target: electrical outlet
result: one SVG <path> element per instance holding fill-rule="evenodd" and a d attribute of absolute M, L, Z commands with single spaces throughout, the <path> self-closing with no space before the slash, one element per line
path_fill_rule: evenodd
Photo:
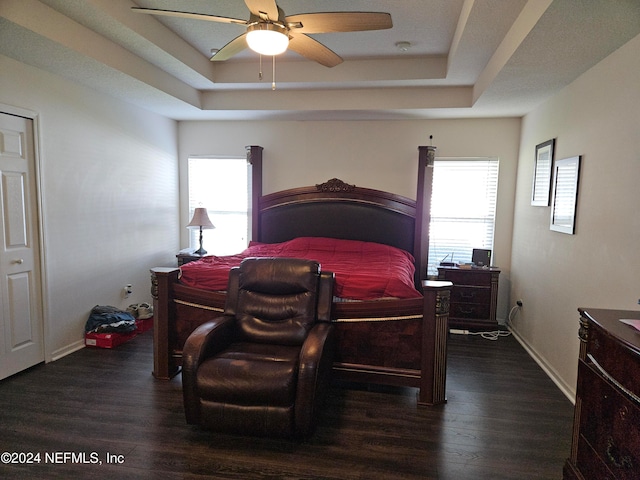
<path fill-rule="evenodd" d="M 124 298 L 129 298 L 129 297 L 132 293 L 133 292 L 131 283 L 124 286 L 123 291 Z"/>

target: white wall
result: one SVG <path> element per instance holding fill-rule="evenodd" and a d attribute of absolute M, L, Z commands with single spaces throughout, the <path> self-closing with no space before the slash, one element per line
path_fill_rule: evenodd
<path fill-rule="evenodd" d="M 640 296 L 640 249 L 637 244 L 640 237 L 640 113 L 640 35 L 583 75 L 548 101 L 524 118 L 518 168 L 511 270 L 513 279 L 512 298 L 522 298 L 525 306 L 515 320 L 515 331 L 570 398 L 575 396 L 578 349 L 578 307 L 637 309 Z M 582 154 L 575 236 L 549 231 L 550 207 L 531 207 L 530 202 L 535 145 L 552 138 L 556 139 L 556 160 Z"/>
<path fill-rule="evenodd" d="M 181 179 L 181 226 L 188 224 L 186 159 L 191 155 L 221 155 L 244 156 L 246 144 L 264 146 L 263 159 L 264 171 L 263 190 L 265 194 L 283 189 L 320 183 L 335 177 L 359 186 L 384 190 L 415 199 L 419 145 L 430 145 L 429 135 L 433 135 L 433 145 L 437 146 L 437 156 L 447 157 L 462 156 L 491 156 L 500 158 L 500 170 L 494 263 L 504 269 L 501 275 L 498 317 L 505 318 L 508 310 L 509 298 L 512 223 L 520 123 L 520 119 L 485 119 L 479 120 L 367 121 L 298 122 L 284 121 L 254 122 L 179 122 L 179 151 Z M 188 232 L 182 227 L 182 248 L 188 247 Z"/>
<path fill-rule="evenodd" d="M 85 322 L 91 308 L 98 304 L 126 308 L 127 304 L 151 300 L 149 270 L 153 266 L 175 264 L 175 253 L 178 248 L 178 210 L 177 123 L 40 70 L 0 56 L 0 103 L 32 111 L 39 116 L 39 152 L 44 246 L 46 359 L 51 360 L 82 346 Z M 120 293 L 126 282 L 134 286 L 134 295 L 125 300 Z"/>

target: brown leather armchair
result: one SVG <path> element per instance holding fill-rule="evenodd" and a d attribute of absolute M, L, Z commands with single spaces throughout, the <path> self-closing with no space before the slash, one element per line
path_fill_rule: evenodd
<path fill-rule="evenodd" d="M 317 262 L 288 258 L 248 258 L 240 266 L 231 269 L 224 314 L 198 327 L 188 338 L 184 347 L 182 372 L 184 403 L 187 423 L 200 425 L 213 430 L 256 436 L 307 437 L 313 432 L 318 404 L 328 385 L 334 350 L 333 326 L 330 322 L 334 277 L 332 272 L 322 272 Z"/>

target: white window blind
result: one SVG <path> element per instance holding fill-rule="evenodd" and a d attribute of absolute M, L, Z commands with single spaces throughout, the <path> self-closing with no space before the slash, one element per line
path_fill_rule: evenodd
<path fill-rule="evenodd" d="M 437 267 L 441 261 L 460 263 L 467 263 L 471 262 L 473 248 L 489 249 L 493 250 L 493 246 L 497 193 L 499 160 L 494 158 L 485 158 L 441 159 L 436 158 L 434 165 L 431 207 L 431 217 L 429 231 L 429 258 L 428 275 L 437 275 Z"/>
<path fill-rule="evenodd" d="M 241 252 L 248 246 L 248 210 L 250 190 L 249 185 L 249 166 L 245 158 L 189 157 L 188 162 L 189 217 L 191 218 L 196 207 L 205 207 L 209 217 L 216 229 L 203 229 L 203 245 L 208 254 L 221 255 L 229 255 Z M 199 228 L 190 228 L 190 248 L 197 249 L 199 245 Z"/>

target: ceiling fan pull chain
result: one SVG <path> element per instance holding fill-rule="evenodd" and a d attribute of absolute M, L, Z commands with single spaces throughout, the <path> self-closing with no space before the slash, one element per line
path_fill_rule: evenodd
<path fill-rule="evenodd" d="M 275 68 L 276 58 L 274 55 L 272 58 L 272 90 L 275 90 L 276 88 L 276 79 Z"/>
<path fill-rule="evenodd" d="M 263 79 L 262 64 L 262 55 L 259 55 L 259 74 L 258 76 L 260 81 L 264 80 Z"/>

